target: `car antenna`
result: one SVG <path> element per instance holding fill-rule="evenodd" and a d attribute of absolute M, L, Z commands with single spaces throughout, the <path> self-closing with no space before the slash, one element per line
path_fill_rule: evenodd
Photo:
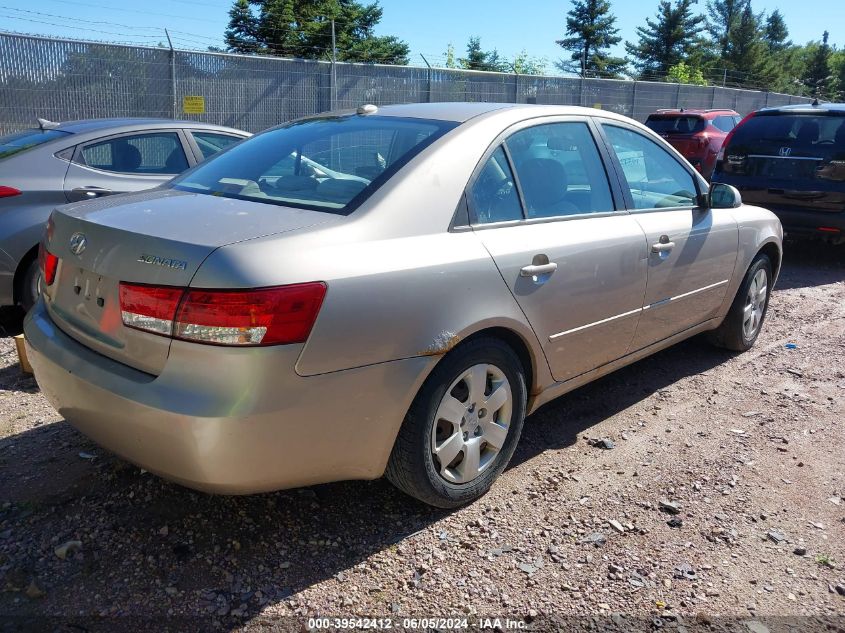
<path fill-rule="evenodd" d="M 59 127 L 60 123 L 50 121 L 39 117 L 37 121 L 41 130 L 55 129 Z"/>
<path fill-rule="evenodd" d="M 813 106 L 819 106 L 819 101 L 817 96 L 811 104 Z"/>

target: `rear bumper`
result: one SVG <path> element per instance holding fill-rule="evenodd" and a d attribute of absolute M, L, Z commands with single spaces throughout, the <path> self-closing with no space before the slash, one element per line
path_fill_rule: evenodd
<path fill-rule="evenodd" d="M 831 239 L 845 239 L 845 212 L 826 212 L 807 210 L 798 210 L 782 208 L 775 206 L 767 206 L 780 219 L 787 237 L 795 235 L 825 237 Z"/>
<path fill-rule="evenodd" d="M 245 494 L 347 479 L 373 479 L 382 475 L 396 435 L 412 399 L 436 359 L 427 356 L 305 378 L 297 375 L 293 368 L 301 346 L 235 349 L 174 342 L 167 365 L 160 376 L 149 375 L 97 354 L 63 333 L 53 324 L 40 300 L 27 316 L 24 327 L 29 357 L 44 395 L 68 422 L 100 445 L 147 470 L 191 488 L 217 493 Z"/>

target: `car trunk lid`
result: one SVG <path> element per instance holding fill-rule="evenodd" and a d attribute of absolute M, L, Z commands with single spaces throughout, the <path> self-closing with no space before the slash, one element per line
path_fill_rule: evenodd
<path fill-rule="evenodd" d="M 156 376 L 163 369 L 170 347 L 170 338 L 126 327 L 123 323 L 119 292 L 120 282 L 166 286 L 187 287 L 204 259 L 220 246 L 264 236 L 297 230 L 338 220 L 338 215 L 165 189 L 103 199 L 62 208 L 54 212 L 48 232 L 48 248 L 60 261 L 55 282 L 44 291 L 48 311 L 58 327 L 75 339 L 105 356 Z"/>

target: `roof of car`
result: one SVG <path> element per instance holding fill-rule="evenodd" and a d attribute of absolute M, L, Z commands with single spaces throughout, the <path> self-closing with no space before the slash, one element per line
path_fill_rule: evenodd
<path fill-rule="evenodd" d="M 738 115 L 737 112 L 729 108 L 713 108 L 709 109 L 689 108 L 685 108 L 681 109 L 660 109 L 648 116 L 659 115 L 657 116 L 688 115 L 716 115 L 721 114 Z"/>
<path fill-rule="evenodd" d="M 786 113 L 830 112 L 845 113 L 845 103 L 827 103 L 815 104 L 805 103 L 803 104 L 797 104 L 775 107 L 761 109 L 760 112 L 771 113 L 783 112 Z"/>
<path fill-rule="evenodd" d="M 168 119 L 162 118 L 136 118 L 126 117 L 124 118 L 113 118 L 91 119 L 61 122 L 54 129 L 75 133 L 82 133 L 113 129 L 117 131 L 124 129 L 130 130 L 134 128 L 161 127 L 171 127 L 205 129 L 211 129 L 244 135 L 245 132 L 233 128 L 200 122 Z"/>

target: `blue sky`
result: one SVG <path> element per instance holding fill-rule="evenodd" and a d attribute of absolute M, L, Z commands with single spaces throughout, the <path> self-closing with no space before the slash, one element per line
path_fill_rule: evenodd
<path fill-rule="evenodd" d="M 566 13 L 572 5 L 566 0 L 428 0 L 422 3 L 403 0 L 381 0 L 384 16 L 378 33 L 395 35 L 411 44 L 413 65 L 422 65 L 421 53 L 435 64 L 442 61 L 448 43 L 452 43 L 460 56 L 470 36 L 479 36 L 485 49 L 496 47 L 504 57 L 511 58 L 524 49 L 532 56 L 548 58 L 550 64 L 566 54 L 554 43 L 564 35 Z M 164 39 L 163 28 L 171 29 L 176 45 L 181 48 L 204 48 L 210 45 L 222 45 L 222 34 L 227 22 L 231 0 L 146 0 L 139 2 L 120 0 L 0 0 L 0 28 L 30 33 L 114 41 L 156 44 Z M 837 27 L 845 24 L 845 0 L 752 0 L 755 11 L 780 9 L 785 18 L 793 41 L 801 43 L 819 38 L 826 27 L 831 30 L 831 43 L 842 47 L 845 43 L 845 33 Z M 635 28 L 656 12 L 658 0 L 616 1 L 612 5 L 623 40 L 635 40 Z M 700 0 L 699 9 L 705 12 L 705 1 Z"/>

